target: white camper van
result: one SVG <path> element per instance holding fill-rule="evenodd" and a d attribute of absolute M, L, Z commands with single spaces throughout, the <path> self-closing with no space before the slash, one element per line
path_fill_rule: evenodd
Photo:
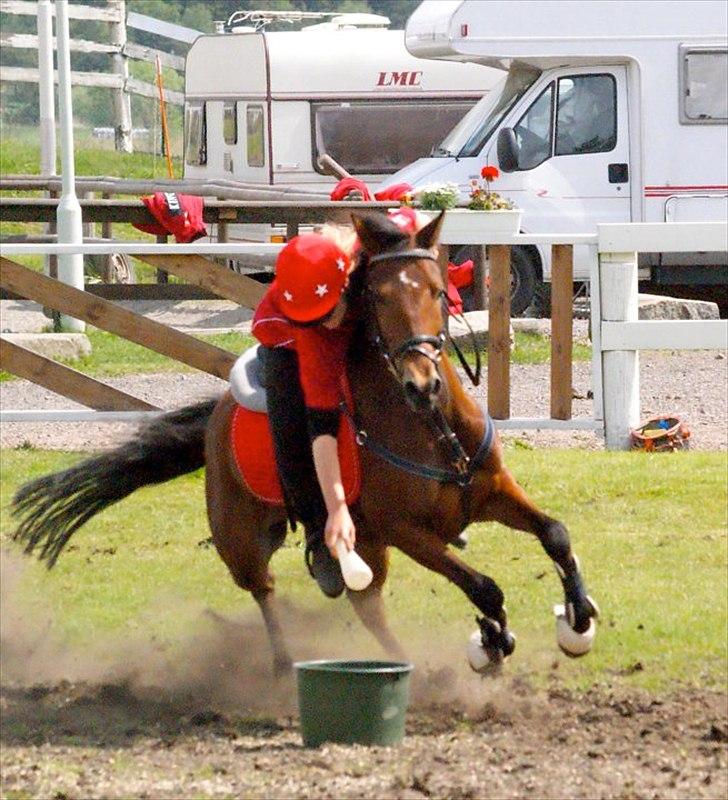
<path fill-rule="evenodd" d="M 386 176 L 426 154 L 487 91 L 500 76 L 499 71 L 474 65 L 421 60 L 406 52 L 403 32 L 384 28 L 389 19 L 372 14 L 342 14 L 296 31 L 266 32 L 265 22 L 331 17 L 322 13 L 266 12 L 236 12 L 220 34 L 200 36 L 192 45 L 186 59 L 185 152 L 185 176 L 189 178 L 223 178 L 265 186 L 280 186 L 327 194 L 335 181 L 318 166 L 318 157 L 326 152 L 347 170 L 376 188 Z"/>
<path fill-rule="evenodd" d="M 501 81 L 441 141 L 434 151 L 388 179 L 420 185 L 447 181 L 457 183 L 465 200 L 469 183 L 485 164 L 498 165 L 502 174 L 494 188 L 524 209 L 523 232 L 593 232 L 601 222 L 707 221 L 728 219 L 728 4 L 723 0 L 639 0 L 562 0 L 558 4 L 532 0 L 481 3 L 476 0 L 435 0 L 423 2 L 408 21 L 405 33 L 407 49 L 417 57 L 473 63 L 503 69 Z M 726 284 L 725 254 L 704 253 L 681 257 L 651 253 L 644 258 L 642 276 L 664 284 Z M 550 247 L 530 247 L 514 253 L 514 312 L 524 309 L 538 281 L 550 277 Z M 586 252 L 575 252 L 575 275 L 586 279 Z M 693 268 L 674 269 L 679 257 Z"/>

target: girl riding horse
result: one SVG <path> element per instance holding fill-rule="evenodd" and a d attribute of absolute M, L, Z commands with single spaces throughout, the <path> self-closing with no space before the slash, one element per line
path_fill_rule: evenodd
<path fill-rule="evenodd" d="M 442 215 L 413 235 L 382 215 L 353 218 L 362 251 L 349 285 L 348 299 L 359 322 L 346 358 L 353 408 L 349 415 L 361 448 L 361 492 L 350 513 L 356 528 L 356 549 L 372 569 L 374 577 L 366 591 L 347 593 L 360 619 L 390 654 L 402 657 L 403 651 L 387 625 L 381 593 L 388 571 L 388 549 L 393 545 L 427 568 L 440 573 L 460 588 L 480 612 L 477 648 L 484 658 L 471 659 L 471 664 L 496 665 L 513 652 L 515 641 L 508 627 L 503 593 L 493 579 L 476 571 L 457 556 L 450 546 L 470 522 L 492 520 L 534 534 L 554 563 L 565 595 L 564 614 L 558 633 L 559 646 L 570 655 L 583 655 L 591 646 L 597 607 L 587 594 L 565 527 L 535 506 L 504 465 L 498 437 L 490 419 L 464 389 L 443 348 L 447 339 L 443 278 L 435 254 Z M 242 479 L 231 449 L 231 425 L 237 406 L 229 391 L 221 397 L 154 418 L 130 443 L 57 474 L 35 480 L 18 490 L 13 507 L 21 519 L 15 537 L 52 565 L 73 533 L 93 515 L 144 485 L 162 482 L 205 465 L 208 517 L 216 547 L 239 587 L 250 590 L 261 608 L 273 650 L 276 670 L 289 669 L 291 661 L 282 632 L 268 561 L 286 537 L 286 509 L 253 496 Z"/>

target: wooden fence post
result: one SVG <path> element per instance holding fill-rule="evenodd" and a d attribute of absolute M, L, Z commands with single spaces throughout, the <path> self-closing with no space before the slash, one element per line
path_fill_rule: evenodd
<path fill-rule="evenodd" d="M 119 20 L 109 23 L 111 43 L 119 47 L 119 52 L 112 54 L 112 71 L 121 77 L 121 85 L 114 91 L 115 145 L 117 151 L 133 153 L 132 126 L 130 96 L 126 90 L 126 83 L 129 78 L 128 61 L 123 49 L 126 44 L 126 15 L 125 0 L 109 0 L 109 6 L 117 11 Z"/>
<path fill-rule="evenodd" d="M 554 419 L 569 420 L 572 415 L 572 398 L 573 394 L 572 381 L 573 319 L 573 249 L 571 245 L 552 245 L 552 292 L 550 391 L 550 417 Z"/>
<path fill-rule="evenodd" d="M 635 350 L 611 350 L 601 352 L 603 383 L 603 404 L 606 446 L 608 450 L 619 450 L 630 449 L 630 432 L 639 422 L 640 410 L 639 387 L 639 353 Z M 637 253 L 633 252 L 601 253 L 599 267 L 602 322 L 633 322 L 638 320 L 638 270 Z"/>
<path fill-rule="evenodd" d="M 510 415 L 510 267 L 511 249 L 509 245 L 493 245 L 489 247 L 490 257 L 490 274 L 491 280 L 489 304 L 488 359 L 488 409 L 491 416 L 496 419 L 508 419 Z"/>
<path fill-rule="evenodd" d="M 473 297 L 476 310 L 485 310 L 488 306 L 488 296 L 486 284 L 487 275 L 486 264 L 486 245 L 475 245 L 473 248 L 474 252 L 473 288 Z"/>

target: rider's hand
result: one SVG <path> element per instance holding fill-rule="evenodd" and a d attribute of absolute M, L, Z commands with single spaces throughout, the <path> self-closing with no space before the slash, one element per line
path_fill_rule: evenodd
<path fill-rule="evenodd" d="M 325 541 L 331 552 L 334 557 L 338 557 L 336 553 L 336 545 L 339 540 L 344 541 L 348 551 L 353 550 L 355 542 L 355 527 L 348 508 L 347 504 L 341 504 L 333 511 L 328 516 L 325 531 Z"/>

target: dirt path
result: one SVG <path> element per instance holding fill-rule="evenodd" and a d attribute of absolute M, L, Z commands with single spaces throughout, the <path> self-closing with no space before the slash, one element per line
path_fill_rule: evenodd
<path fill-rule="evenodd" d="M 562 692 L 534 693 L 521 681 L 492 690 L 492 698 L 467 712 L 460 708 L 413 705 L 404 744 L 394 748 L 329 745 L 315 750 L 304 749 L 293 717 L 254 717 L 220 711 L 188 700 L 136 695 L 122 685 L 89 686 L 64 683 L 49 687 L 3 688 L 0 697 L 3 716 L 2 797 L 77 798 L 166 798 L 239 797 L 262 798 L 518 798 L 726 798 L 726 702 L 723 696 L 705 691 L 685 691 L 665 699 L 595 692 L 580 696 Z"/>
<path fill-rule="evenodd" d="M 728 450 L 728 360 L 722 352 L 702 351 L 641 353 L 641 403 L 643 416 L 676 413 L 686 422 L 692 433 L 691 448 L 699 450 Z M 0 447 L 34 446 L 43 449 L 101 449 L 114 446 L 133 434 L 137 426 L 117 423 L 4 423 L 0 429 Z M 115 387 L 164 408 L 173 408 L 223 393 L 226 383 L 208 375 L 196 372 L 132 375 L 107 380 Z M 549 365 L 515 365 L 511 366 L 511 412 L 514 417 L 548 417 L 549 395 Z M 4 410 L 82 408 L 77 404 L 27 381 L 9 381 L 0 385 L 0 407 Z M 504 438 L 517 438 L 538 447 L 571 447 L 603 449 L 603 439 L 590 431 L 532 431 L 504 432 Z M 575 362 L 573 373 L 573 414 L 576 419 L 592 415 L 590 362 Z M 478 388 L 466 386 L 484 408 L 487 403 L 487 388 L 485 379 Z"/>

